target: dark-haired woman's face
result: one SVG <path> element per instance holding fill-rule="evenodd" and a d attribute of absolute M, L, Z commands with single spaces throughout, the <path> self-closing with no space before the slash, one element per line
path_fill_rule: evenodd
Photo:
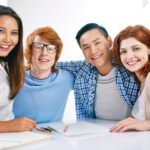
<path fill-rule="evenodd" d="M 4 15 L 2 16 L 0 16 L 0 57 L 6 57 L 14 48 L 17 44 L 19 39 L 19 33 L 18 35 L 19 31 L 17 22 L 13 17 L 5 15 Z"/>

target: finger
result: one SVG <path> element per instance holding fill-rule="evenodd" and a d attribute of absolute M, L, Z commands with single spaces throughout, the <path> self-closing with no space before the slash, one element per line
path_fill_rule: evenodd
<path fill-rule="evenodd" d="M 124 121 L 122 121 L 120 122 L 113 127 L 111 129 L 112 132 L 116 132 L 126 124 L 126 122 Z"/>
<path fill-rule="evenodd" d="M 123 132 L 133 129 L 135 130 L 136 128 L 134 124 L 130 124 L 128 125 L 123 127 L 120 131 L 121 132 Z"/>
<path fill-rule="evenodd" d="M 36 124 L 36 120 L 35 122 L 33 119 L 26 117 L 25 116 L 25 120 L 26 120 L 31 123 L 34 124 Z"/>
<path fill-rule="evenodd" d="M 119 132 L 121 128 L 124 128 L 122 127 L 129 125 L 127 124 L 132 124 L 134 121 L 134 119 L 130 117 L 121 121 L 109 130 L 112 132 Z"/>

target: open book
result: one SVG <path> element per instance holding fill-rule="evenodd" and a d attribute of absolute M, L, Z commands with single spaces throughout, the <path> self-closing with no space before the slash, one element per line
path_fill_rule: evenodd
<path fill-rule="evenodd" d="M 24 131 L 26 132 L 21 132 L 5 133 L 0 133 L 0 149 L 10 148 L 15 146 L 19 146 L 20 145 L 34 142 L 46 139 L 50 137 L 51 135 L 49 134 L 39 133 L 28 131 Z"/>
<path fill-rule="evenodd" d="M 79 122 L 68 124 L 57 122 L 59 123 L 53 123 L 49 124 L 48 128 L 49 126 L 49 128 L 54 130 L 55 131 L 60 133 L 66 136 L 74 136 L 78 135 L 93 134 L 108 133 L 109 131 L 109 129 L 104 127 L 100 125 L 98 125 L 84 121 L 79 121 Z"/>

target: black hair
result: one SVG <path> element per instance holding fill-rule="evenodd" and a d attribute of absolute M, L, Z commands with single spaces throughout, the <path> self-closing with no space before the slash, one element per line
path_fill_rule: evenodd
<path fill-rule="evenodd" d="M 93 29 L 97 29 L 103 34 L 105 38 L 108 38 L 109 35 L 107 31 L 104 27 L 99 25 L 95 23 L 89 23 L 85 25 L 77 32 L 76 39 L 80 47 L 80 39 L 83 34 L 88 31 Z"/>
<path fill-rule="evenodd" d="M 8 73 L 10 88 L 10 93 L 9 98 L 12 99 L 14 98 L 21 87 L 24 79 L 23 62 L 23 28 L 22 21 L 18 14 L 11 8 L 6 6 L 0 5 L 0 16 L 9 16 L 15 19 L 18 25 L 18 32 L 19 40 L 17 44 L 11 52 L 5 57 L 0 57 L 0 61 L 1 61 L 5 62 L 8 66 Z"/>

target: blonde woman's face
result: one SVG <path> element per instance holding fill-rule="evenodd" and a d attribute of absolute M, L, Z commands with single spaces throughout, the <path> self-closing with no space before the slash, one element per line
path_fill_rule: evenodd
<path fill-rule="evenodd" d="M 18 27 L 17 21 L 12 17 L 11 16 L 3 15 L 4 16 L 0 16 L 0 56 L 2 57 L 6 57 L 14 48 L 17 44 L 19 39 L 18 30 L 19 30 Z"/>
<path fill-rule="evenodd" d="M 120 56 L 122 64 L 130 71 L 136 73 L 136 74 L 145 66 L 148 61 L 148 55 L 150 55 L 150 50 L 147 46 L 136 39 L 134 38 L 128 38 L 126 39 L 121 42 L 120 49 Z"/>

